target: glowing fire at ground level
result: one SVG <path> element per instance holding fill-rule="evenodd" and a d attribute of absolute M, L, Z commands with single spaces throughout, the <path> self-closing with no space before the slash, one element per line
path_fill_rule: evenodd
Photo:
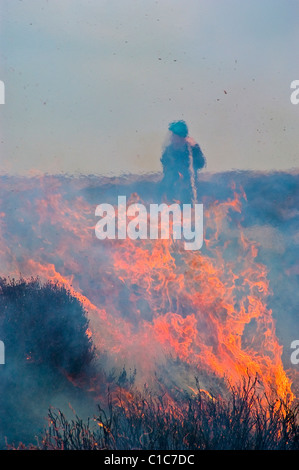
<path fill-rule="evenodd" d="M 283 362 L 283 347 L 278 339 L 273 311 L 268 305 L 271 294 L 268 267 L 259 260 L 260 247 L 243 227 L 244 205 L 248 207 L 245 193 L 234 189 L 223 199 L 206 200 L 204 242 L 202 251 L 185 251 L 180 240 L 96 240 L 94 236 L 94 207 L 90 190 L 77 182 L 62 182 L 58 179 L 43 179 L 38 182 L 22 181 L 17 196 L 12 195 L 9 182 L 2 186 L 2 200 L 6 200 L 6 208 L 13 202 L 16 208 L 13 214 L 8 210 L 3 212 L 1 231 L 2 275 L 39 276 L 42 281 L 53 280 L 64 286 L 84 305 L 90 320 L 88 332 L 99 356 L 99 367 L 103 366 L 102 355 L 106 355 L 104 368 L 137 369 L 135 384 L 140 388 L 146 383 L 153 387 L 157 376 L 161 377 L 163 387 L 170 392 L 172 386 L 191 391 L 196 391 L 194 376 L 198 375 L 203 393 L 210 394 L 209 376 L 224 377 L 234 386 L 249 375 L 259 379 L 261 390 L 274 391 L 283 399 L 294 398 L 291 379 Z M 134 193 L 134 187 L 129 185 L 127 189 L 130 195 Z M 142 193 L 141 198 L 152 197 Z M 19 230 L 12 230 L 16 223 Z"/>

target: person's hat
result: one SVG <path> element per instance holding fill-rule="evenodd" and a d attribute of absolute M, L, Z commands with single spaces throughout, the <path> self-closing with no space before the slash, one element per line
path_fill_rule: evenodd
<path fill-rule="evenodd" d="M 188 136 L 188 128 L 185 122 L 186 121 L 180 120 L 179 121 L 175 121 L 169 124 L 169 127 L 168 127 L 171 132 L 181 137 L 185 137 L 184 138 Z"/>

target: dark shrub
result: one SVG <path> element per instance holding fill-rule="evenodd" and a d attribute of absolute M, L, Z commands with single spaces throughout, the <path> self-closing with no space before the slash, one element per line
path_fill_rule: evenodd
<path fill-rule="evenodd" d="M 86 332 L 88 323 L 84 309 L 79 301 L 75 298 L 63 287 L 57 283 L 49 282 L 42 285 L 37 278 L 27 281 L 22 279 L 17 281 L 0 278 L 0 329 L 6 352 L 6 362 L 9 368 L 10 358 L 21 363 L 25 361 L 37 364 L 43 364 L 51 368 L 57 368 L 73 376 L 79 374 L 85 366 L 89 364 L 93 355 L 92 343 Z"/>
<path fill-rule="evenodd" d="M 0 366 L 0 449 L 5 445 L 5 438 L 9 441 L 16 439 L 26 442 L 44 427 L 44 418 L 52 401 L 65 404 L 77 398 L 82 391 L 72 384 L 72 380 L 84 373 L 91 364 L 94 353 L 92 343 L 86 332 L 88 325 L 85 311 L 79 300 L 73 297 L 64 287 L 52 282 L 42 283 L 37 279 L 23 280 L 9 280 L 0 278 L 0 339 L 5 343 L 5 364 Z"/>

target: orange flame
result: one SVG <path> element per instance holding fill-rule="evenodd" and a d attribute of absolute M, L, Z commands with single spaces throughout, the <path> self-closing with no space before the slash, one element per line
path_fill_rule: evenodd
<path fill-rule="evenodd" d="M 40 179 L 44 197 L 29 198 L 16 213 L 22 227 L 30 211 L 34 216 L 30 236 L 34 241 L 33 249 L 29 239 L 24 240 L 17 233 L 8 235 L 5 214 L 1 214 L 0 251 L 3 275 L 21 273 L 26 276 L 37 275 L 43 280 L 57 281 L 66 287 L 82 302 L 90 317 L 90 327 L 88 331 L 99 351 L 109 351 L 113 365 L 121 367 L 126 363 L 140 369 L 140 382 L 154 375 L 157 364 L 167 364 L 168 358 L 177 359 L 199 371 L 203 370 L 227 378 L 236 385 L 247 373 L 258 376 L 266 390 L 274 388 L 281 397 L 292 397 L 291 384 L 282 364 L 282 348 L 276 336 L 275 325 L 271 310 L 267 306 L 267 298 L 270 293 L 266 267 L 257 262 L 258 246 L 246 238 L 240 227 L 231 223 L 230 212 L 242 212 L 241 196 L 236 193 L 233 199 L 225 202 L 215 202 L 205 210 L 205 231 L 204 248 L 200 251 L 184 251 L 182 241 L 162 240 L 97 240 L 94 235 L 94 208 L 81 197 L 67 198 L 60 184 Z M 31 186 L 24 181 L 22 190 L 29 191 Z"/>

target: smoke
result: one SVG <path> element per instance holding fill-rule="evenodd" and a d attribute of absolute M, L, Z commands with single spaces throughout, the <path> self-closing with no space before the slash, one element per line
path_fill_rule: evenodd
<path fill-rule="evenodd" d="M 162 191 L 159 175 L 138 177 L 131 175 L 117 178 L 50 176 L 31 178 L 1 177 L 0 242 L 1 277 L 27 278 L 38 276 L 40 283 L 16 284 L 11 291 L 9 303 L 2 290 L 0 336 L 6 347 L 6 364 L 0 365 L 1 383 L 4 388 L 1 394 L 2 444 L 5 434 L 16 439 L 41 427 L 48 406 L 71 405 L 78 411 L 89 413 L 110 373 L 120 377 L 124 369 L 133 375 L 137 386 L 162 384 L 167 388 L 191 389 L 194 384 L 194 375 L 200 375 L 202 388 L 212 386 L 226 374 L 232 381 L 249 358 L 252 371 L 264 374 L 267 369 L 275 384 L 277 377 L 274 365 L 278 368 L 280 357 L 286 373 L 296 379 L 297 368 L 290 361 L 290 345 L 298 332 L 298 227 L 299 177 L 297 173 L 274 173 L 232 172 L 217 174 L 202 173 L 196 188 L 198 202 L 204 205 L 205 242 L 200 252 L 185 253 L 180 246 L 164 240 L 98 240 L 95 235 L 95 206 L 105 202 L 117 206 L 117 196 L 124 195 L 132 202 L 141 201 L 145 204 L 160 202 Z M 53 296 L 46 301 L 44 285 L 61 286 L 50 290 Z M 95 348 L 95 356 L 90 359 L 90 340 Z M 85 314 L 90 324 L 84 323 Z M 18 304 L 20 292 L 23 301 Z"/>

